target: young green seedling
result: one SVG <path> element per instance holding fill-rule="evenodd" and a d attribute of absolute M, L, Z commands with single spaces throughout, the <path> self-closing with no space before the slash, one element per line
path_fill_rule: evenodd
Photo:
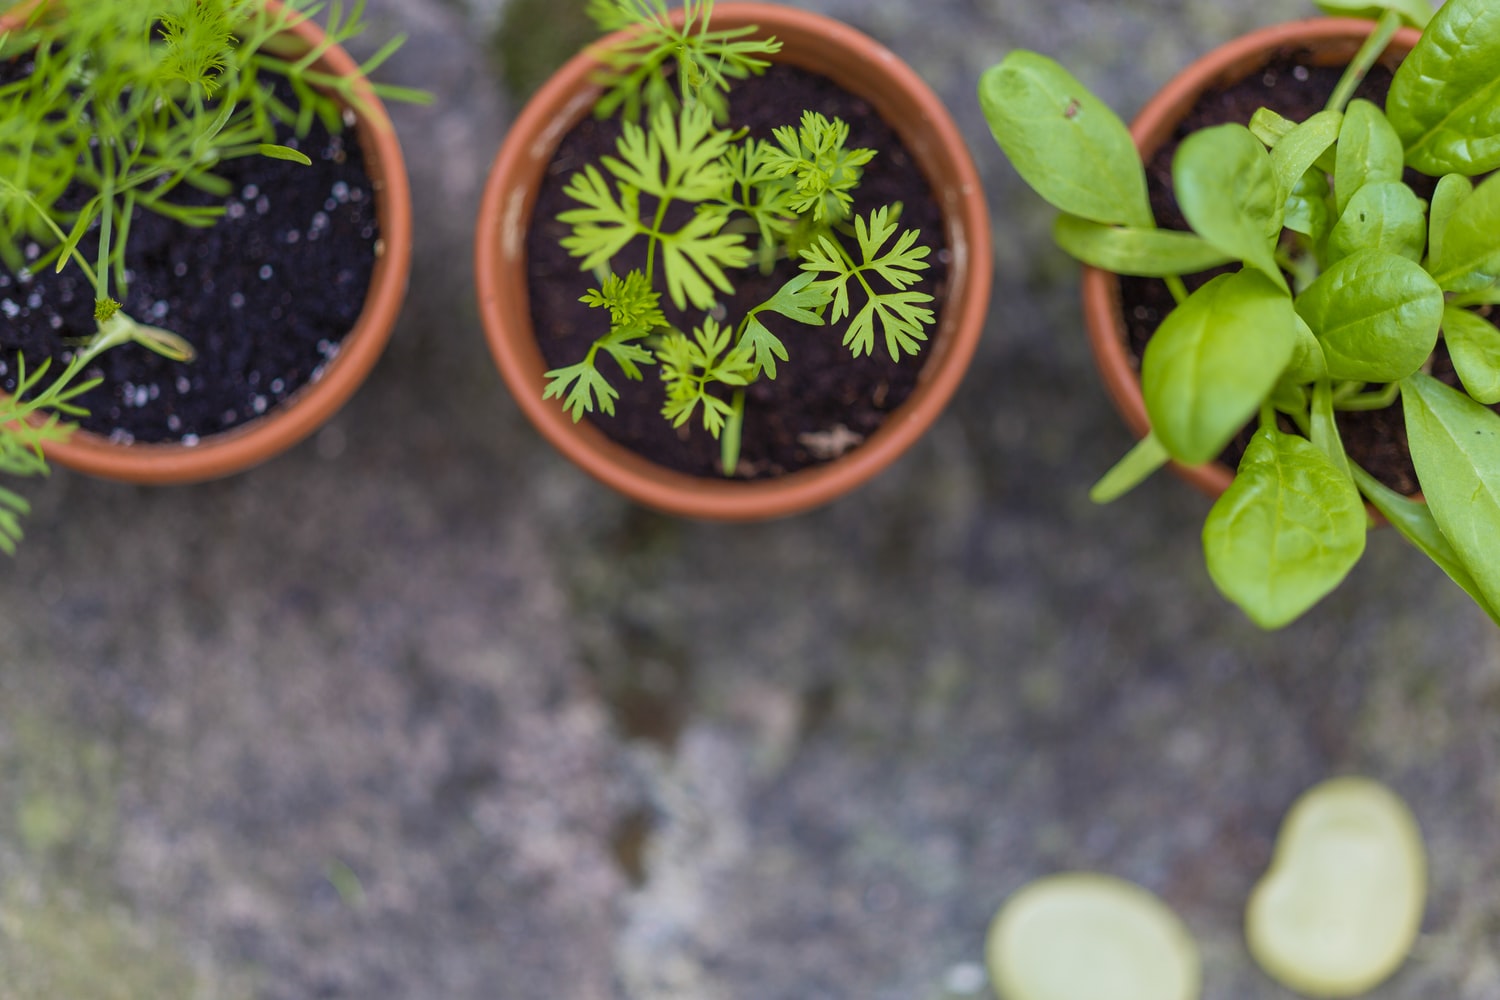
<path fill-rule="evenodd" d="M 612 416 L 618 395 L 597 364 L 607 354 L 626 379 L 641 380 L 643 366 L 656 365 L 665 387 L 664 418 L 679 427 L 700 413 L 702 426 L 720 442 L 723 474 L 733 476 L 738 460 L 747 385 L 774 377 L 791 354 L 770 323 L 772 316 L 813 327 L 847 320 L 841 340 L 856 358 L 882 347 L 894 361 L 919 352 L 934 318 L 928 294 L 912 289 L 928 266 L 918 230 L 899 228 L 899 204 L 855 215 L 852 198 L 875 151 L 850 147 L 847 123 L 809 111 L 763 140 L 722 128 L 730 82 L 763 71 L 781 43 L 752 37 L 754 30 L 710 31 L 712 0 L 688 3 L 682 28 L 671 24 L 664 0 L 595 0 L 590 8 L 603 29 L 635 28 L 626 44 L 598 51 L 610 74 L 598 113 L 625 112 L 617 154 L 572 176 L 565 192 L 580 206 L 558 216 L 573 229 L 562 245 L 601 280 L 582 300 L 609 313 L 608 324 L 581 361 L 548 372 L 544 398 L 559 398 L 575 421 L 597 409 Z M 739 318 L 713 316 L 722 297 L 734 294 L 733 274 L 755 266 L 767 273 L 783 259 L 799 260 L 801 272 Z M 612 263 L 629 245 L 645 241 L 645 267 L 616 275 Z M 661 302 L 664 294 L 679 316 L 691 310 L 688 322 L 670 320 Z M 675 60 L 677 90 L 663 71 L 670 58 Z M 674 208 L 690 207 L 673 229 Z"/>
<path fill-rule="evenodd" d="M 85 390 L 86 365 L 112 346 L 133 342 L 178 361 L 193 359 L 192 331 L 169 331 L 141 323 L 123 309 L 128 280 L 126 257 L 132 220 L 140 210 L 157 213 L 189 227 L 213 226 L 226 209 L 184 205 L 178 196 L 189 187 L 228 197 L 231 189 L 214 171 L 224 161 L 255 155 L 311 163 L 303 153 L 277 141 L 277 125 L 302 137 L 317 117 L 334 132 L 344 128 L 344 108 L 360 106 L 354 79 L 326 74 L 313 66 L 326 50 L 363 32 L 363 2 L 287 0 L 273 13 L 262 0 L 110 0 L 110 2 L 38 4 L 21 28 L 0 39 L 0 60 L 17 60 L 25 74 L 0 85 L 0 260 L 13 275 L 76 265 L 93 288 L 95 331 L 69 364 L 56 369 L 40 367 L 20 379 L 15 395 L 0 408 L 0 469 L 20 476 L 46 473 L 40 445 L 70 432 L 55 416 L 82 416 L 74 400 Z M 288 46 L 286 30 L 327 7 L 326 41 L 309 51 Z M 20 533 L 13 515 L 25 510 L 14 494 L 1 494 L 0 546 L 9 550 Z M 401 44 L 397 37 L 362 65 L 361 74 L 372 72 Z M 275 75 L 288 80 L 298 102 L 286 104 L 266 81 Z M 402 88 L 375 86 L 382 97 L 425 101 L 426 95 Z M 22 249 L 32 242 L 45 249 L 33 260 Z M 96 248 L 89 256 L 80 250 L 86 239 Z"/>
<path fill-rule="evenodd" d="M 1202 532 L 1208 570 L 1219 590 L 1264 628 L 1286 626 L 1340 583 L 1364 551 L 1367 500 L 1500 622 L 1500 417 L 1487 406 L 1500 400 L 1500 332 L 1485 313 L 1500 302 L 1500 173 L 1500 88 L 1492 69 L 1500 60 L 1500 7 L 1489 0 L 1449 0 L 1432 18 L 1423 0 L 1322 0 L 1328 13 L 1377 17 L 1376 27 L 1345 73 L 1325 110 L 1296 123 L 1262 108 L 1249 123 L 1210 127 L 1186 137 L 1173 159 L 1172 184 L 1191 233 L 1158 230 L 1147 196 L 1144 170 L 1125 125 L 1076 79 L 1046 56 L 1016 51 L 983 75 L 978 93 L 994 136 L 1024 180 L 1061 212 L 1054 231 L 1059 245 L 1083 262 L 1124 275 L 1165 278 L 1178 304 L 1157 329 L 1142 358 L 1140 383 L 1152 431 L 1095 489 L 1096 500 L 1115 499 L 1171 459 L 1191 466 L 1214 460 L 1249 421 L 1257 426 L 1234 482 L 1215 505 Z M 1387 406 L 1399 400 L 1425 505 L 1389 490 L 1348 458 L 1338 431 L 1338 412 Z M 1351 95 L 1404 20 L 1425 30 L 1396 72 L 1383 108 Z M 1439 337 L 1445 340 L 1463 390 L 1444 385 L 1428 372 Z M 1407 168 L 1438 178 L 1429 205 L 1402 180 Z M 1188 293 L 1181 276 L 1225 265 L 1239 268 Z"/>

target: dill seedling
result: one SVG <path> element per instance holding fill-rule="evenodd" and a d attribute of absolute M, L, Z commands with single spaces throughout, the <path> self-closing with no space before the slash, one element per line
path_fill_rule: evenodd
<path fill-rule="evenodd" d="M 127 279 L 125 264 L 131 221 L 138 211 L 154 212 L 189 227 L 212 227 L 225 212 L 222 206 L 188 206 L 176 198 L 187 187 L 227 197 L 231 189 L 214 171 L 224 161 L 257 155 L 311 163 L 302 152 L 277 142 L 278 128 L 303 137 L 317 118 L 335 132 L 344 128 L 344 108 L 359 105 L 354 82 L 314 68 L 321 55 L 364 31 L 364 0 L 286 0 L 273 11 L 264 0 L 109 0 L 105 2 L 43 3 L 32 9 L 21 28 L 0 38 L 0 60 L 17 60 L 25 74 L 0 86 L 0 262 L 13 272 L 77 266 L 93 287 L 95 330 L 82 349 L 47 383 L 45 366 L 20 379 L 15 395 L 0 407 L 0 472 L 23 477 L 46 472 L 41 446 L 70 432 L 59 416 L 81 416 L 75 404 L 87 363 L 112 346 L 133 342 L 177 360 L 191 360 L 195 351 L 186 336 L 140 323 L 123 310 Z M 289 41 L 286 30 L 314 14 L 327 14 L 326 40 L 310 50 Z M 13 493 L 0 493 L 0 547 L 9 551 L 20 534 L 15 517 L 26 508 Z M 360 66 L 362 76 L 379 67 L 403 41 L 398 36 Z M 426 100 L 420 92 L 377 84 L 375 92 L 389 99 Z M 284 77 L 297 97 L 293 106 L 274 93 L 271 78 Z M 80 240 L 91 232 L 98 242 L 91 261 L 79 251 Z M 30 241 L 46 247 L 38 260 L 26 261 L 21 248 Z"/>

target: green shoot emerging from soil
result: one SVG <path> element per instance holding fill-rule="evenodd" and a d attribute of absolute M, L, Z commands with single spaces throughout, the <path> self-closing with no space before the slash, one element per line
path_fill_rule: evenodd
<path fill-rule="evenodd" d="M 78 266 L 94 289 L 96 331 L 73 360 L 45 382 L 46 367 L 34 370 L 0 412 L 0 471 L 22 476 L 44 473 L 40 444 L 69 433 L 55 415 L 81 415 L 73 401 L 85 389 L 82 360 L 92 360 L 109 347 L 132 341 L 178 361 L 192 359 L 194 348 L 182 334 L 147 326 L 126 314 L 126 253 L 132 219 L 138 210 L 153 212 L 192 227 L 213 226 L 225 209 L 184 205 L 176 198 L 186 187 L 228 197 L 229 186 L 213 172 L 225 160 L 258 155 L 310 163 L 305 154 L 277 141 L 278 129 L 304 137 L 316 117 L 338 132 L 348 123 L 346 108 L 361 106 L 353 81 L 314 68 L 324 51 L 363 32 L 363 2 L 288 0 L 273 13 L 263 0 L 110 0 L 101 2 L 38 5 L 21 28 L 0 39 L 0 60 L 16 60 L 26 74 L 0 86 L 0 260 L 12 273 Z M 327 13 L 326 42 L 310 51 L 289 41 L 286 29 L 318 13 Z M 0 521 L 0 546 L 10 547 L 19 533 L 12 515 L 23 509 L 9 493 L 0 495 L 8 520 Z M 275 76 L 286 78 L 298 98 L 294 106 L 277 98 L 269 81 Z M 397 37 L 360 67 L 363 74 L 374 70 L 402 43 Z M 382 97 L 422 100 L 426 96 L 403 88 L 376 86 Z M 22 247 L 33 242 L 46 248 L 37 260 L 26 259 Z M 98 242 L 89 260 L 78 247 L 88 233 Z"/>
<path fill-rule="evenodd" d="M 928 265 L 918 231 L 899 229 L 900 205 L 888 205 L 858 217 L 853 210 L 854 194 L 875 151 L 849 147 L 849 125 L 809 110 L 766 141 L 726 129 L 729 82 L 763 72 L 781 43 L 754 37 L 756 28 L 710 31 L 712 0 L 688 3 L 682 28 L 672 25 L 663 0 L 592 0 L 590 9 L 603 29 L 633 29 L 627 42 L 596 50 L 606 68 L 606 94 L 596 109 L 602 117 L 620 111 L 624 120 L 616 152 L 573 176 L 565 191 L 580 206 L 558 216 L 573 229 L 562 245 L 601 280 L 582 300 L 609 313 L 608 328 L 579 363 L 549 371 L 545 398 L 559 398 L 575 421 L 596 409 L 612 415 L 618 393 L 596 366 L 601 354 L 609 356 L 626 379 L 642 380 L 642 366 L 657 365 L 667 393 L 661 414 L 676 427 L 700 413 L 703 427 L 720 441 L 722 472 L 733 476 L 738 461 L 746 385 L 777 375 L 777 363 L 791 359 L 787 347 L 765 322 L 773 315 L 812 327 L 847 320 L 842 341 L 856 357 L 874 352 L 877 338 L 893 360 L 918 353 L 933 321 L 929 295 L 911 289 Z M 720 297 L 734 294 L 732 274 L 755 266 L 765 273 L 786 258 L 800 261 L 801 272 L 741 317 L 729 319 L 719 313 Z M 617 276 L 611 263 L 628 245 L 645 239 L 645 266 Z M 690 310 L 702 317 L 684 331 L 670 322 L 662 306 L 663 294 L 678 312 Z"/>

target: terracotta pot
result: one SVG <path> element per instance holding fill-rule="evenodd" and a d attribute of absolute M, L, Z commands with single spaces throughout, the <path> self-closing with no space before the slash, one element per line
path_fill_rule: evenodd
<path fill-rule="evenodd" d="M 865 443 L 833 462 L 760 482 L 696 477 L 660 467 L 611 440 L 586 421 L 575 424 L 556 400 L 542 400 L 547 367 L 534 337 L 527 291 L 526 235 L 541 178 L 563 136 L 591 110 L 600 90 L 589 81 L 599 66 L 586 52 L 572 59 L 533 97 L 514 124 L 497 158 L 484 193 L 476 237 L 476 270 L 482 320 L 495 361 L 523 412 L 556 448 L 599 480 L 643 504 L 668 513 L 714 520 L 756 520 L 788 515 L 822 505 L 856 488 L 889 465 L 928 429 L 952 396 L 974 352 L 987 311 L 992 262 L 988 212 L 976 170 L 961 136 L 939 99 L 907 65 L 879 43 L 835 20 L 785 7 L 755 3 L 716 4 L 712 24 L 720 29 L 754 25 L 785 43 L 777 60 L 821 73 L 868 101 L 897 132 L 929 180 L 945 216 L 945 235 L 952 254 L 950 287 L 932 339 L 922 352 L 923 366 L 917 390 Z"/>
<path fill-rule="evenodd" d="M 1130 128 L 1143 160 L 1148 162 L 1206 90 L 1226 87 L 1262 70 L 1276 55 L 1286 52 L 1309 52 L 1315 65 L 1347 65 L 1374 27 L 1373 22 L 1353 19 L 1317 18 L 1269 27 L 1241 37 L 1213 51 L 1183 70 L 1147 103 Z M 1081 285 L 1084 311 L 1091 346 L 1104 384 L 1127 425 L 1140 438 L 1150 431 L 1136 362 L 1129 351 L 1121 313 L 1119 277 L 1112 273 L 1084 266 Z M 1174 471 L 1211 497 L 1220 496 L 1233 480 L 1234 471 L 1218 461 L 1190 467 L 1172 463 Z M 1402 28 L 1380 60 L 1393 70 L 1421 37 L 1415 28 Z"/>
<path fill-rule="evenodd" d="M 356 87 L 369 113 L 360 113 L 356 132 L 375 194 L 381 242 L 363 311 L 353 328 L 345 334 L 338 354 L 324 365 L 321 375 L 259 418 L 222 433 L 203 437 L 198 444 L 154 443 L 112 443 L 107 437 L 79 429 L 65 442 L 46 446 L 46 457 L 60 465 L 99 477 L 146 484 L 185 483 L 213 479 L 242 471 L 282 453 L 320 427 L 350 398 L 380 358 L 405 297 L 411 258 L 411 198 L 402 151 L 383 105 L 364 81 Z M 333 45 L 314 66 L 321 71 L 347 76 L 357 74 L 357 63 L 341 48 Z M 313 21 L 303 19 L 289 31 L 308 46 L 320 44 L 325 34 Z M 0 16 L 0 32 L 15 25 L 32 3 Z M 279 0 L 267 0 L 268 10 L 280 9 Z"/>

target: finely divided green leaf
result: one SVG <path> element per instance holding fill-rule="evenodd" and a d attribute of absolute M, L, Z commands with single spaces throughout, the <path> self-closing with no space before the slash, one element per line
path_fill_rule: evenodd
<path fill-rule="evenodd" d="M 1389 121 L 1376 105 L 1364 99 L 1356 99 L 1350 102 L 1343 119 L 1335 155 L 1335 205 L 1337 214 L 1342 216 L 1354 195 L 1367 184 L 1383 182 L 1399 182 L 1402 178 L 1404 154 L 1401 139 Z"/>
<path fill-rule="evenodd" d="M 1427 226 L 1424 203 L 1403 182 L 1373 181 L 1363 185 L 1350 200 L 1328 236 L 1327 261 L 1330 265 L 1365 248 L 1381 250 L 1420 263 L 1426 242 Z"/>
<path fill-rule="evenodd" d="M 1364 552 L 1366 529 L 1364 508 L 1354 484 L 1332 459 L 1305 439 L 1264 427 L 1253 437 L 1229 489 L 1216 502 L 1203 529 L 1203 542 L 1209 574 L 1220 591 L 1262 628 L 1279 628 L 1296 619 L 1342 581 Z"/>
<path fill-rule="evenodd" d="M 1192 466 L 1212 460 L 1258 409 L 1294 355 L 1296 318 L 1289 295 L 1257 272 L 1246 270 L 1212 279 L 1167 316 L 1147 345 L 1142 364 L 1142 391 L 1153 431 L 1170 456 Z"/>
<path fill-rule="evenodd" d="M 1420 40 L 1396 71 L 1386 102 L 1387 115 L 1404 143 L 1406 164 L 1432 176 L 1458 172 L 1471 177 L 1500 167 L 1500 5 L 1492 0 L 1447 0 L 1428 24 Z"/>
<path fill-rule="evenodd" d="M 1191 228 L 1216 248 L 1256 268 L 1274 282 L 1285 285 L 1274 252 L 1274 244 L 1284 218 L 1284 200 L 1280 198 L 1271 157 L 1258 139 L 1243 125 L 1221 125 L 1195 132 L 1182 142 L 1173 161 L 1173 184 L 1182 210 Z"/>
<path fill-rule="evenodd" d="M 1474 580 L 1489 608 L 1500 609 L 1500 415 L 1461 393 L 1424 374 L 1415 373 L 1402 381 L 1402 398 L 1411 453 L 1421 487 L 1435 521 Z"/>
<path fill-rule="evenodd" d="M 1456 371 L 1467 393 L 1482 404 L 1490 405 L 1500 402 L 1500 329 L 1484 318 L 1466 309 L 1450 304 L 1445 310 L 1443 322 L 1443 335 Z"/>
<path fill-rule="evenodd" d="M 763 372 L 767 378 L 774 380 L 777 375 L 776 360 L 787 361 L 789 357 L 787 350 L 782 341 L 778 338 L 752 313 L 748 318 L 738 348 L 748 360 L 747 363 L 751 370 L 750 379 L 758 378 Z"/>
<path fill-rule="evenodd" d="M 1084 263 L 1119 274 L 1154 277 L 1195 273 L 1223 265 L 1235 259 L 1194 234 L 1158 229 L 1124 228 L 1100 224 L 1064 213 L 1059 215 L 1054 226 L 1054 239 L 1063 250 Z"/>
<path fill-rule="evenodd" d="M 1154 226 L 1140 157 L 1126 126 L 1111 110 L 1054 60 L 1020 49 L 984 73 L 979 84 L 979 100 L 994 137 L 1023 179 L 1051 204 L 1065 212 L 1101 223 L 1147 228 Z"/>
<path fill-rule="evenodd" d="M 1491 284 L 1500 273 L 1500 174 L 1495 174 L 1483 181 L 1451 211 L 1430 266 L 1433 276 L 1445 291 L 1468 292 Z"/>
<path fill-rule="evenodd" d="M 1339 261 L 1322 274 L 1298 299 L 1296 309 L 1321 342 L 1329 373 L 1333 378 L 1383 382 L 1395 381 L 1417 370 L 1432 352 L 1441 323 L 1444 303 L 1441 289 L 1419 265 L 1404 257 L 1378 250 L 1363 250 Z"/>

